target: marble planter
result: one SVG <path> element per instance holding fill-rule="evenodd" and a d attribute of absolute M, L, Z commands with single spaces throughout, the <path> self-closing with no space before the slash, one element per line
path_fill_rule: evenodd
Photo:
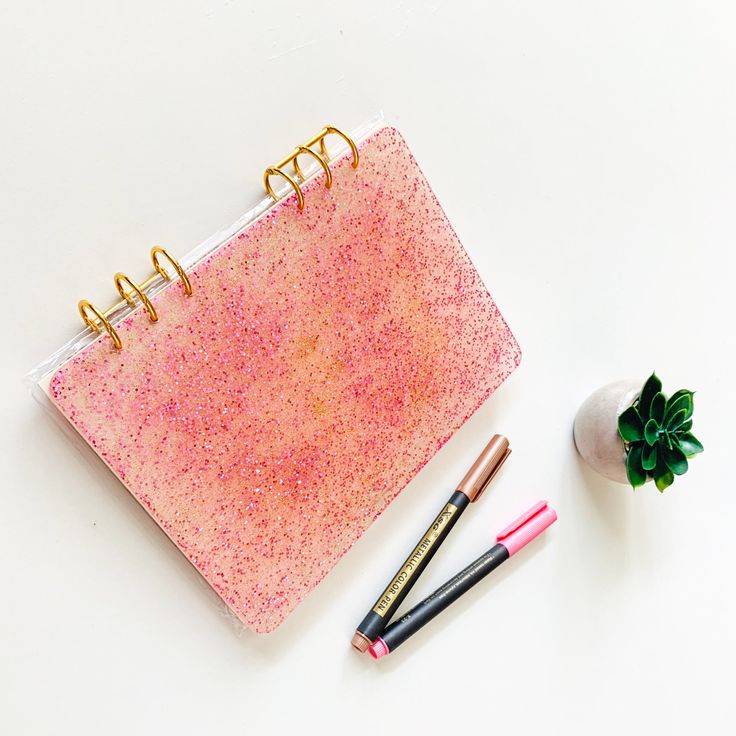
<path fill-rule="evenodd" d="M 644 382 L 639 379 L 625 379 L 608 384 L 593 392 L 580 406 L 574 422 L 574 439 L 577 450 L 585 462 L 598 473 L 613 481 L 628 485 L 625 463 L 626 456 L 623 442 L 618 433 L 617 424 L 618 416 L 637 399 Z"/>

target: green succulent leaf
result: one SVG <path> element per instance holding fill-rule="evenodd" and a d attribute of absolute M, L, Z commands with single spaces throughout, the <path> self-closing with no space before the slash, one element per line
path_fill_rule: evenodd
<path fill-rule="evenodd" d="M 644 435 L 644 426 L 641 418 L 636 408 L 630 405 L 619 417 L 618 422 L 618 427 L 619 433 L 625 442 L 632 442 L 642 440 Z"/>
<path fill-rule="evenodd" d="M 665 420 L 664 424 L 665 428 L 669 431 L 673 431 L 677 429 L 686 419 L 687 408 L 679 409 L 675 414 L 669 416 L 665 415 Z"/>
<path fill-rule="evenodd" d="M 644 438 L 648 445 L 654 445 L 659 438 L 659 425 L 655 419 L 649 419 L 646 424 L 644 428 Z"/>
<path fill-rule="evenodd" d="M 654 478 L 657 489 L 662 492 L 671 485 L 674 481 L 674 475 L 670 470 L 660 475 L 655 474 Z"/>
<path fill-rule="evenodd" d="M 662 447 L 661 455 L 664 462 L 669 469 L 676 475 L 682 475 L 688 471 L 688 463 L 687 458 L 683 450 L 679 447 L 673 447 Z"/>
<path fill-rule="evenodd" d="M 661 380 L 656 375 L 656 373 L 652 373 L 645 383 L 642 389 L 639 400 L 638 405 L 640 416 L 645 420 L 649 418 L 651 404 L 654 397 L 657 393 L 661 392 L 662 386 Z"/>
<path fill-rule="evenodd" d="M 688 414 L 686 418 L 689 419 L 692 417 L 694 409 L 694 392 L 686 389 L 682 389 L 674 393 L 670 398 L 669 402 L 674 402 L 678 401 L 681 397 L 685 396 L 689 397 L 689 409 Z"/>
<path fill-rule="evenodd" d="M 642 466 L 642 444 L 637 444 L 632 446 L 627 455 L 626 463 L 627 477 L 633 488 L 643 486 L 647 479 L 647 475 Z"/>
<path fill-rule="evenodd" d="M 655 484 L 659 491 L 662 492 L 674 482 L 674 474 L 672 473 L 664 462 L 660 453 L 653 475 Z"/>
<path fill-rule="evenodd" d="M 658 424 L 662 425 L 664 417 L 666 404 L 666 399 L 663 393 L 659 392 L 653 397 L 650 408 L 649 417 L 656 420 Z"/>
<path fill-rule="evenodd" d="M 691 457 L 704 451 L 704 448 L 702 444 L 692 433 L 689 432 L 682 435 L 680 439 L 680 448 L 686 457 Z"/>
<path fill-rule="evenodd" d="M 692 419 L 688 419 L 688 420 L 684 422 L 676 428 L 676 433 L 679 435 L 689 432 L 692 427 L 693 422 Z"/>
<path fill-rule="evenodd" d="M 664 425 L 672 427 L 671 423 L 674 417 L 682 411 L 684 413 L 682 421 L 689 419 L 692 415 L 693 411 L 693 394 L 689 391 L 679 391 L 667 401 L 666 406 L 665 415 L 663 421 Z"/>
<path fill-rule="evenodd" d="M 642 468 L 646 471 L 653 471 L 656 466 L 658 454 L 657 449 L 657 445 L 651 445 L 645 444 L 642 449 Z"/>

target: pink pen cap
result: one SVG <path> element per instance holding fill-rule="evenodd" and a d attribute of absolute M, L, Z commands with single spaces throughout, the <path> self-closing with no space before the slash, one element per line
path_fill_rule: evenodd
<path fill-rule="evenodd" d="M 507 549 L 510 557 L 535 538 L 548 527 L 557 520 L 557 513 L 543 500 L 537 503 L 508 526 L 497 534 L 497 541 Z"/>

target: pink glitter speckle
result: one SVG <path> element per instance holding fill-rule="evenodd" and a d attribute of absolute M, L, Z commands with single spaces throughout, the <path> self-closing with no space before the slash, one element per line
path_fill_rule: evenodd
<path fill-rule="evenodd" d="M 118 326 L 125 348 L 112 353 L 107 338 L 98 340 L 55 373 L 50 394 L 60 409 L 244 623 L 259 633 L 273 630 L 316 585 L 414 475 L 520 362 L 519 348 L 477 274 L 402 138 L 395 129 L 383 128 L 361 144 L 361 166 L 353 171 L 346 156 L 333 163 L 334 187 L 326 191 L 321 175 L 303 187 L 307 208 L 300 213 L 291 195 L 191 270 L 194 295 L 188 299 L 177 281 L 153 299 L 161 320 L 152 324 L 140 309 Z"/>

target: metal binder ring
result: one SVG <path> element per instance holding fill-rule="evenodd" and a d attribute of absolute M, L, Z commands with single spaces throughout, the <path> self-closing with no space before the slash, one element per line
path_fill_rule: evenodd
<path fill-rule="evenodd" d="M 191 282 L 186 273 L 177 260 L 172 257 L 165 249 L 160 246 L 156 246 L 151 249 L 150 254 L 155 271 L 162 276 L 165 280 L 170 281 L 171 277 L 166 270 L 159 262 L 159 255 L 164 256 L 174 268 L 180 279 L 183 285 L 186 296 L 191 296 L 192 292 Z"/>
<path fill-rule="evenodd" d="M 332 173 L 327 163 L 322 155 L 305 146 L 299 146 L 295 151 L 293 159 L 293 164 L 296 174 L 303 180 L 307 179 L 300 168 L 298 162 L 298 156 L 301 154 L 308 154 L 317 160 L 325 173 L 325 186 L 327 189 L 331 188 L 332 182 Z"/>
<path fill-rule="evenodd" d="M 339 136 L 347 143 L 351 150 L 353 159 L 351 164 L 354 169 L 358 168 L 359 160 L 359 155 L 357 146 L 351 138 L 338 129 L 332 126 L 326 126 L 319 141 L 321 154 L 325 159 L 329 160 L 330 157 L 325 144 L 325 137 L 330 134 L 334 134 Z"/>
<path fill-rule="evenodd" d="M 304 196 L 296 180 L 280 168 L 271 167 L 265 170 L 263 181 L 267 192 L 274 201 L 279 201 L 270 183 L 270 176 L 275 175 L 284 178 L 293 188 L 296 192 L 299 210 L 304 210 Z"/>
<path fill-rule="evenodd" d="M 112 339 L 113 345 L 116 350 L 122 349 L 122 343 L 118 334 L 106 316 L 91 303 L 87 300 L 80 300 L 78 304 L 78 310 L 85 324 L 97 334 L 101 334 L 100 323 Z M 99 324 L 89 316 L 89 311 L 99 320 Z"/>
<path fill-rule="evenodd" d="M 132 295 L 125 290 L 124 283 L 129 286 L 142 302 L 149 315 L 150 321 L 157 322 L 158 318 L 155 308 L 149 299 L 140 287 L 136 284 L 126 275 L 121 272 L 117 272 L 114 277 L 115 285 L 122 298 L 126 300 L 131 307 L 135 307 L 135 301 Z"/>

